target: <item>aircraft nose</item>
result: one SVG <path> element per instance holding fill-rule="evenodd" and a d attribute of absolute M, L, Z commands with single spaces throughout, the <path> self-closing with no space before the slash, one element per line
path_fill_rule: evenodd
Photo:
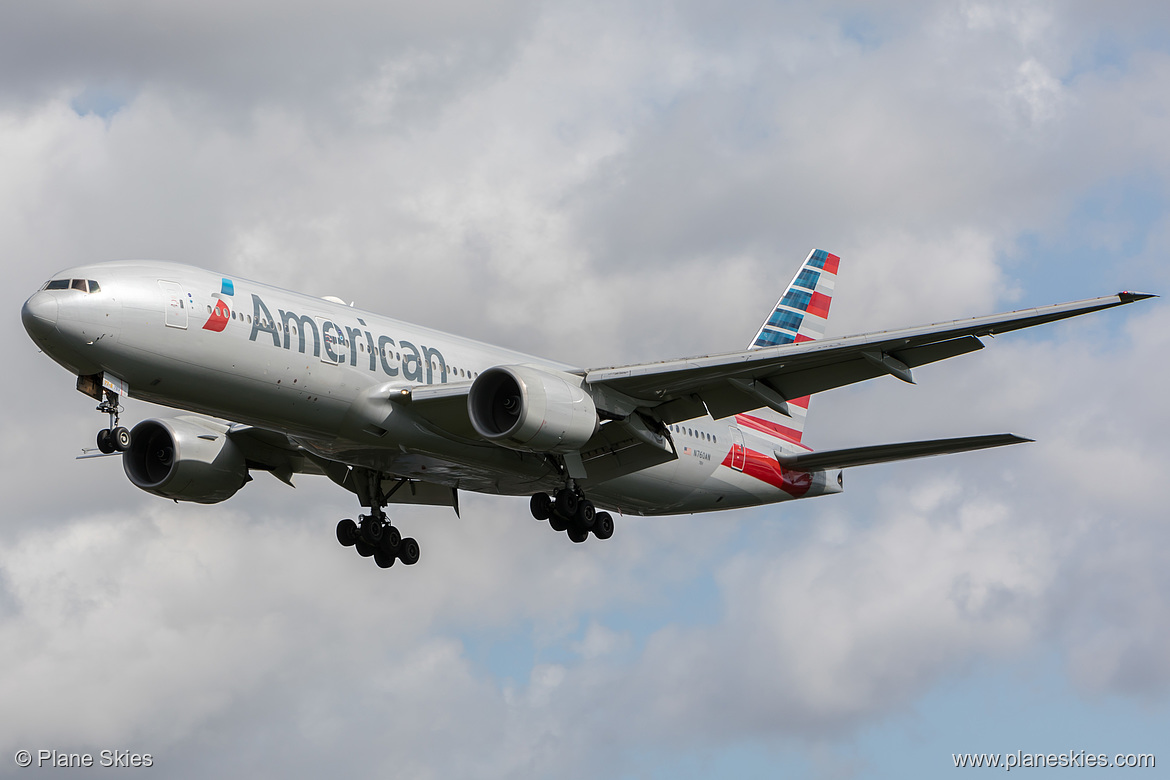
<path fill-rule="evenodd" d="M 43 291 L 40 291 L 31 296 L 23 305 L 21 313 L 22 321 L 27 332 L 35 339 L 39 336 L 47 335 L 56 330 L 58 317 L 58 304 L 56 296 Z"/>

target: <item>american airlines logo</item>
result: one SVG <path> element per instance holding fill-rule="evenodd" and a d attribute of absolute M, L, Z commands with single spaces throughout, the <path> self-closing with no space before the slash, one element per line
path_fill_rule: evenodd
<path fill-rule="evenodd" d="M 209 317 L 208 321 L 204 324 L 203 329 L 215 332 L 223 332 L 231 316 L 231 311 L 228 301 L 224 300 L 225 296 L 229 297 L 234 296 L 234 284 L 231 279 L 223 278 L 221 282 L 221 292 L 212 296 L 216 299 L 216 303 Z"/>
<path fill-rule="evenodd" d="M 291 350 L 294 344 L 297 351 L 304 354 L 310 353 L 328 363 L 358 365 L 360 352 L 363 366 L 373 373 L 380 370 L 387 376 L 429 384 L 447 382 L 447 364 L 441 352 L 437 349 L 382 335 L 376 337 L 367 329 L 363 329 L 366 324 L 361 318 L 356 320 L 362 327 L 343 326 L 331 320 L 278 309 L 278 317 L 273 317 L 268 307 L 260 297 L 252 293 L 253 311 L 249 340 L 257 341 L 261 333 L 270 334 L 274 347 Z M 222 306 L 225 325 L 230 313 L 221 299 Z M 212 320 L 217 319 L 213 309 Z"/>

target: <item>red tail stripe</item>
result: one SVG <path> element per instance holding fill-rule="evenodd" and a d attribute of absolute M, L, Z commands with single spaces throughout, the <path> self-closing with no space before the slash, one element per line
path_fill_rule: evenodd
<path fill-rule="evenodd" d="M 824 264 L 824 271 L 834 274 L 837 274 L 840 260 L 839 256 L 834 255 L 830 253 L 826 253 L 827 257 Z"/>
<path fill-rule="evenodd" d="M 823 318 L 827 318 L 831 301 L 831 297 L 818 292 L 814 292 L 807 307 L 807 312 Z"/>
<path fill-rule="evenodd" d="M 788 441 L 800 445 L 801 432 L 774 422 L 744 414 L 736 415 L 737 422 L 744 426 Z"/>
<path fill-rule="evenodd" d="M 741 470 L 744 474 L 784 491 L 796 498 L 804 496 L 812 486 L 813 474 L 806 472 L 796 471 L 784 468 L 775 459 L 761 453 L 746 448 L 742 469 L 734 465 L 734 453 L 730 451 L 721 464 L 726 467 Z"/>

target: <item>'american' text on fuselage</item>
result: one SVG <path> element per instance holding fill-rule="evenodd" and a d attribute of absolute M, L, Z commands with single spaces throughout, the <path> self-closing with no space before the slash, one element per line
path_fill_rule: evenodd
<path fill-rule="evenodd" d="M 389 377 L 401 376 L 405 380 L 434 384 L 436 371 L 438 383 L 447 383 L 447 365 L 441 352 L 437 349 L 382 335 L 376 338 L 368 329 L 340 325 L 330 320 L 278 309 L 279 319 L 273 317 L 268 307 L 260 297 L 252 293 L 254 310 L 250 340 L 257 341 L 260 332 L 272 335 L 274 347 L 290 350 L 294 333 L 297 340 L 297 350 L 304 355 L 306 351 L 306 333 L 311 333 L 313 355 L 331 363 L 345 363 L 344 347 L 348 345 L 348 359 L 351 366 L 358 366 L 359 341 L 364 340 L 368 357 L 368 371 L 382 370 Z M 358 323 L 365 327 L 365 322 L 359 318 Z"/>

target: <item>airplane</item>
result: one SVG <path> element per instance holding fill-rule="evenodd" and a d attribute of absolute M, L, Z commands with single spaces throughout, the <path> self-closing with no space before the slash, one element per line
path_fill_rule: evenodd
<path fill-rule="evenodd" d="M 392 503 L 458 507 L 459 491 L 530 496 L 530 514 L 578 543 L 614 534 L 613 513 L 649 516 L 718 511 L 840 493 L 844 468 L 1028 442 L 1014 434 L 993 434 L 815 452 L 802 441 L 810 395 L 886 375 L 911 383 L 919 366 L 980 350 L 982 338 L 1155 297 L 1133 292 L 994 315 L 828 339 L 823 338 L 841 258 L 818 248 L 808 256 L 745 350 L 646 363 L 583 369 L 360 310 L 335 297 L 315 297 L 191 266 L 151 261 L 100 262 L 61 271 L 24 302 L 21 321 L 38 348 L 77 377 L 77 389 L 96 400 L 109 422 L 85 457 L 119 454 L 130 483 L 158 497 L 209 504 L 228 499 L 262 470 L 291 485 L 294 474 L 322 474 L 355 494 L 368 513 L 337 523 L 336 539 L 383 568 L 419 561 L 419 545 L 390 522 L 385 508 Z M 128 396 L 190 413 L 142 420 L 130 430 L 120 425 L 121 401 Z"/>

